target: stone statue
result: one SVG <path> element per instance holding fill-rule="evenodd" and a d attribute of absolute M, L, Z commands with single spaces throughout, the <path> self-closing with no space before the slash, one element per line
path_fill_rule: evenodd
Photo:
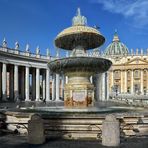
<path fill-rule="evenodd" d="M 133 49 L 131 49 L 131 53 L 133 56 Z"/>
<path fill-rule="evenodd" d="M 136 50 L 136 55 L 138 55 L 138 47 Z"/>
<path fill-rule="evenodd" d="M 87 20 L 86 17 L 82 16 L 81 17 L 81 12 L 79 7 L 77 10 L 77 12 L 76 16 L 73 17 L 72 24 L 74 26 L 85 26 L 87 24 Z"/>
<path fill-rule="evenodd" d="M 49 56 L 50 56 L 49 48 L 47 48 L 46 51 L 46 55 Z"/>
<path fill-rule="evenodd" d="M 19 44 L 16 40 L 15 45 L 15 49 L 18 50 L 19 48 Z"/>
<path fill-rule="evenodd" d="M 27 44 L 25 50 L 27 52 L 29 52 L 29 44 Z"/>
<path fill-rule="evenodd" d="M 39 55 L 40 54 L 40 50 L 38 45 L 36 49 L 36 54 Z"/>
<path fill-rule="evenodd" d="M 4 37 L 2 44 L 3 47 L 7 47 L 7 43 L 5 38 Z"/>
<path fill-rule="evenodd" d="M 143 49 L 141 49 L 141 55 L 143 55 Z"/>

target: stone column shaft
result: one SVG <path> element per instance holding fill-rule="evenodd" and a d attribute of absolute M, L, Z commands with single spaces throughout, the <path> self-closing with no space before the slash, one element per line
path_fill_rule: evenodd
<path fill-rule="evenodd" d="M 32 99 L 35 100 L 36 98 L 36 69 L 34 67 L 32 74 Z"/>
<path fill-rule="evenodd" d="M 67 85 L 68 81 L 68 76 L 65 76 L 65 82 Z"/>
<path fill-rule="evenodd" d="M 2 100 L 5 101 L 7 97 L 7 83 L 6 85 L 7 81 L 7 66 L 4 62 L 3 64 L 2 69 Z"/>
<path fill-rule="evenodd" d="M 125 79 L 123 80 L 125 80 L 124 85 L 124 91 L 126 94 L 127 90 L 127 71 L 125 69 L 125 77 L 124 75 Z"/>
<path fill-rule="evenodd" d="M 48 69 L 46 69 L 46 101 L 50 101 L 50 70 Z"/>
<path fill-rule="evenodd" d="M 97 77 L 98 81 L 97 79 L 98 83 L 97 81 L 98 85 L 98 93 L 97 91 L 98 96 L 98 100 L 102 100 L 102 74 L 97 74 Z"/>
<path fill-rule="evenodd" d="M 143 70 L 141 70 L 141 92 L 143 95 Z"/>
<path fill-rule="evenodd" d="M 42 89 L 43 89 L 42 91 L 43 95 L 42 93 L 43 99 L 44 100 L 45 100 L 46 94 L 46 88 L 45 90 L 46 86 L 46 74 L 44 70 L 42 77 L 43 78 L 42 81 L 42 86 L 43 84 Z"/>
<path fill-rule="evenodd" d="M 148 93 L 148 68 L 147 70 L 147 95 Z"/>
<path fill-rule="evenodd" d="M 133 69 L 131 72 L 131 94 L 133 94 Z"/>
<path fill-rule="evenodd" d="M 60 81 L 59 74 L 56 74 L 56 101 L 59 101 L 60 100 L 59 96 L 60 97 L 59 93 L 60 91 L 59 87 L 60 89 Z"/>
<path fill-rule="evenodd" d="M 93 76 L 90 76 L 90 82 L 93 83 Z"/>
<path fill-rule="evenodd" d="M 18 65 L 14 65 L 14 101 L 17 101 L 19 99 L 19 95 L 18 82 Z"/>
<path fill-rule="evenodd" d="M 36 101 L 40 101 L 40 69 L 38 68 L 36 68 Z"/>
<path fill-rule="evenodd" d="M 10 99 L 13 100 L 14 98 L 14 68 L 11 67 L 10 70 L 10 78 L 9 82 L 10 80 L 9 85 L 10 83 L 9 91 Z"/>
<path fill-rule="evenodd" d="M 103 73 L 102 76 L 102 101 L 105 101 L 105 73 Z"/>
<path fill-rule="evenodd" d="M 94 87 L 95 86 L 95 101 L 98 101 L 99 100 L 99 74 L 96 74 L 94 77 L 95 77 Z M 93 83 L 93 80 L 91 80 L 91 77 L 90 78 L 90 82 Z M 92 82 L 91 81 L 92 81 Z"/>
<path fill-rule="evenodd" d="M 0 64 L 0 100 L 2 97 L 2 69 Z"/>
<path fill-rule="evenodd" d="M 125 92 L 123 90 L 123 71 L 121 71 L 121 88 L 120 93 L 121 93 Z"/>
<path fill-rule="evenodd" d="M 107 86 L 106 89 L 106 94 L 107 92 L 106 96 L 106 100 L 109 100 L 109 72 L 106 72 L 106 80 L 105 85 Z"/>
<path fill-rule="evenodd" d="M 61 86 L 61 97 L 64 98 L 64 89 L 65 79 L 64 75 L 62 75 Z"/>
<path fill-rule="evenodd" d="M 52 100 L 55 100 L 55 75 L 53 75 L 52 78 Z"/>
<path fill-rule="evenodd" d="M 111 71 L 111 93 L 113 90 L 112 89 L 114 85 L 114 78 L 113 71 Z"/>
<path fill-rule="evenodd" d="M 26 69 L 25 74 L 25 101 L 29 101 L 29 67 L 24 68 Z"/>
<path fill-rule="evenodd" d="M 20 72 L 20 77 L 19 75 L 20 79 L 19 77 L 20 82 L 19 85 L 21 88 L 20 89 L 21 99 L 24 100 L 25 98 L 25 69 L 23 67 Z"/>

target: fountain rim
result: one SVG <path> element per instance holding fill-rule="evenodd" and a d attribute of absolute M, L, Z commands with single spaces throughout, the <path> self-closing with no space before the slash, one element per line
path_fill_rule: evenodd
<path fill-rule="evenodd" d="M 63 42 L 66 38 L 67 42 L 72 43 L 70 42 L 75 41 L 74 39 L 76 35 L 82 36 L 78 39 L 78 43 L 79 42 L 85 37 L 85 41 L 86 39 L 89 41 L 87 41 L 86 41 L 87 45 L 85 49 L 88 50 L 101 46 L 105 42 L 105 38 L 97 29 L 87 26 L 72 26 L 70 27 L 69 27 L 60 32 L 56 37 L 54 41 L 56 47 L 61 48 L 65 50 L 73 50 L 73 46 L 71 46 L 67 44 L 63 45 L 65 44 Z M 94 44 L 94 42 L 94 38 L 95 36 L 96 39 Z M 90 37 L 88 36 L 91 36 L 92 40 Z M 93 38 L 92 36 L 94 36 Z M 93 41 L 93 45 L 92 43 Z M 89 40 L 90 40 L 92 41 L 90 41 Z"/>
<path fill-rule="evenodd" d="M 53 72 L 58 72 L 59 73 L 59 72 L 63 72 L 63 73 L 71 72 L 70 70 L 72 69 L 70 67 L 67 67 L 67 70 L 66 70 L 66 67 L 65 70 L 64 69 L 63 67 L 58 67 L 58 66 L 60 66 L 60 64 L 62 65 L 60 62 L 64 61 L 64 60 L 72 60 L 73 62 L 76 61 L 77 62 L 79 58 L 80 59 L 80 61 L 82 64 L 85 64 L 86 63 L 87 65 L 84 66 L 85 67 L 86 66 L 86 67 L 90 67 L 92 70 L 87 70 L 88 68 L 86 68 L 86 70 L 84 70 L 84 72 L 90 72 L 90 73 L 102 73 L 108 70 L 111 66 L 112 65 L 112 62 L 109 59 L 101 58 L 101 57 L 84 57 L 84 56 L 81 56 L 81 57 L 66 57 L 66 58 L 55 59 L 55 60 L 48 62 L 48 67 L 51 69 L 51 71 L 53 71 Z M 101 61 L 97 63 L 100 63 L 104 61 L 107 61 L 109 63 L 109 66 L 106 69 L 105 71 L 102 70 L 100 67 L 97 68 L 96 69 L 99 69 L 99 68 L 101 69 L 101 71 L 100 72 L 98 70 L 94 70 L 95 69 L 95 66 L 93 68 L 92 65 L 91 66 L 88 64 L 89 63 L 84 61 L 83 59 L 84 59 L 88 61 L 88 60 L 92 60 L 93 61 L 93 60 Z M 59 65 L 57 65 L 57 68 L 55 68 L 56 70 L 54 70 L 49 66 L 50 64 L 55 64 L 57 62 L 57 64 L 59 64 Z M 76 67 L 77 70 L 76 70 L 77 72 L 81 72 L 81 70 L 80 67 L 76 67 L 78 65 L 78 63 L 74 63 L 73 67 Z M 98 66 L 100 65 L 98 64 Z M 85 68 L 82 68 L 85 69 Z M 104 60 L 102 61 L 102 60 Z M 82 61 L 83 61 L 83 62 Z M 69 64 L 68 64 L 69 65 Z M 83 70 L 82 71 L 83 71 Z M 73 71 L 72 72 L 73 72 Z"/>

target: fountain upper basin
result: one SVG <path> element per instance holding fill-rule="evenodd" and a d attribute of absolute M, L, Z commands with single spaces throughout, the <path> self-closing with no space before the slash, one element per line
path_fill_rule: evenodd
<path fill-rule="evenodd" d="M 82 46 L 86 49 L 92 49 L 98 47 L 104 43 L 105 42 L 105 38 L 103 37 L 99 31 L 94 28 L 86 26 L 74 26 L 67 28 L 62 31 L 62 32 L 58 34 L 55 40 L 55 45 L 60 48 L 68 50 L 72 50 L 78 45 Z"/>

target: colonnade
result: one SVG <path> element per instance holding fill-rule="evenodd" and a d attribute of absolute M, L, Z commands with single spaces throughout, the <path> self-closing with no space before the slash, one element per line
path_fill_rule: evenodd
<path fill-rule="evenodd" d="M 44 100 L 49 101 L 54 100 L 59 101 L 61 100 L 59 99 L 64 97 L 64 90 L 63 92 L 64 87 L 64 83 L 65 83 L 63 75 L 55 74 L 51 73 L 49 68 L 32 67 L 27 65 L 27 66 L 14 65 L 6 63 L 0 63 L 0 96 L 1 100 L 6 101 L 37 101 Z"/>
<path fill-rule="evenodd" d="M 5 63 L 0 63 L 0 97 L 2 101 L 39 101 L 43 100 L 50 101 L 58 101 L 63 100 L 64 96 L 64 84 L 68 82 L 68 76 L 64 77 L 64 75 L 56 74 L 51 73 L 49 68 L 45 68 L 25 66 L 16 65 Z M 93 82 L 93 77 L 90 78 L 91 83 L 93 83 L 94 83 L 96 92 L 96 98 L 99 100 L 105 100 L 107 97 L 107 92 L 108 92 L 106 83 L 105 81 L 107 80 L 107 76 L 104 72 L 104 74 L 97 74 L 95 77 L 97 81 Z"/>

